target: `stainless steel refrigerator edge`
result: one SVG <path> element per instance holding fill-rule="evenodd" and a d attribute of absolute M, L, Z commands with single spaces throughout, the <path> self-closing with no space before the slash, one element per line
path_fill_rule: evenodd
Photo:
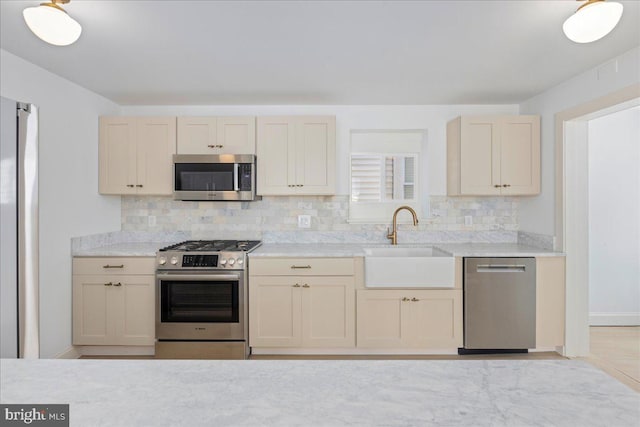
<path fill-rule="evenodd" d="M 38 111 L 35 106 L 1 98 L 0 111 L 1 115 L 0 154 L 0 300 L 1 307 L 0 340 L 0 358 L 39 358 L 39 262 L 38 239 Z"/>

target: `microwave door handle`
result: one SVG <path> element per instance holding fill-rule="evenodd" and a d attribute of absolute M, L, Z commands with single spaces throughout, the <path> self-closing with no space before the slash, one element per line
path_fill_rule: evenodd
<path fill-rule="evenodd" d="M 239 165 L 240 164 L 236 163 L 234 165 L 234 191 L 238 191 L 240 190 L 239 185 Z"/>

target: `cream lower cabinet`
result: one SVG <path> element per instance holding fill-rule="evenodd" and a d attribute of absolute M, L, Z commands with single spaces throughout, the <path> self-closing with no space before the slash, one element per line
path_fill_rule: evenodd
<path fill-rule="evenodd" d="M 357 290 L 357 347 L 374 348 L 453 349 L 463 346 L 462 299 L 462 290 Z"/>
<path fill-rule="evenodd" d="M 350 258 L 341 259 L 303 258 L 286 258 L 268 259 L 250 260 L 249 301 L 249 342 L 252 347 L 294 347 L 327 348 L 355 347 L 355 293 L 354 260 Z"/>
<path fill-rule="evenodd" d="M 84 258 L 78 257 L 73 259 L 73 345 L 123 345 L 138 346 L 153 345 L 155 340 L 155 289 L 154 258 Z"/>
<path fill-rule="evenodd" d="M 546 348 L 564 346 L 565 338 L 565 257 L 536 257 L 536 348 Z"/>

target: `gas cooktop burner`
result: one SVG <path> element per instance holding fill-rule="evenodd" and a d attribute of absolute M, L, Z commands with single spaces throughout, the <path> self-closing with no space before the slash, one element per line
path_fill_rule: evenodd
<path fill-rule="evenodd" d="M 160 252 L 171 251 L 198 252 L 219 252 L 223 251 L 230 252 L 247 252 L 260 245 L 261 241 L 237 240 L 194 240 L 192 241 L 186 241 L 159 249 Z"/>

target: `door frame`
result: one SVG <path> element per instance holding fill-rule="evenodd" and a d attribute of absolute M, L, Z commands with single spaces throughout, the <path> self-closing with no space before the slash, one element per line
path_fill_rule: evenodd
<path fill-rule="evenodd" d="M 588 130 L 588 121 L 609 114 L 640 104 L 640 82 L 606 95 L 555 114 L 556 185 L 555 212 L 555 249 L 566 253 L 566 284 L 565 339 L 564 355 L 571 357 L 589 355 L 588 258 L 588 157 L 587 152 Z"/>

